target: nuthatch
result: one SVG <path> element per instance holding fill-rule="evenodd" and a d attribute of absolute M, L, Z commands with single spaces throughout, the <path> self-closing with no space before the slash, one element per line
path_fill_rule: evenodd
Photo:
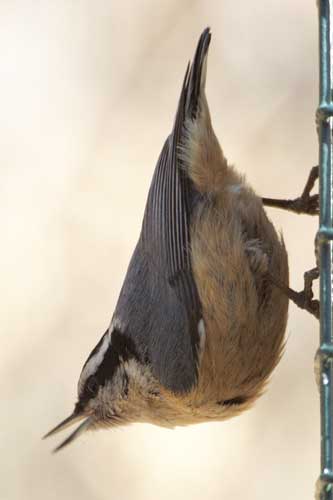
<path fill-rule="evenodd" d="M 226 160 L 213 130 L 205 92 L 207 57 L 211 36 L 208 27 L 200 37 L 193 61 L 185 73 L 173 130 L 165 142 L 155 170 L 148 197 L 140 237 L 133 254 L 110 326 L 91 353 L 82 369 L 78 385 L 78 401 L 72 414 L 47 435 L 51 435 L 80 420 L 81 424 L 57 449 L 62 448 L 85 430 L 142 422 L 171 427 L 230 418 L 249 408 L 262 392 L 269 377 L 281 357 L 287 320 L 288 298 L 270 279 L 271 275 L 288 287 L 288 266 L 287 253 L 283 242 L 265 213 L 262 200 Z"/>

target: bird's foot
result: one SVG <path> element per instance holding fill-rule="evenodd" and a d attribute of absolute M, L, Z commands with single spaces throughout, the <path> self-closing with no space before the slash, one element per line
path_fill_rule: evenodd
<path fill-rule="evenodd" d="M 301 196 L 295 199 L 291 200 L 287 200 L 266 198 L 262 198 L 262 201 L 265 206 L 268 206 L 288 210 L 298 214 L 319 215 L 319 194 L 310 195 L 315 183 L 319 176 L 319 166 L 314 166 L 311 170 L 307 181 L 304 189 Z"/>
<path fill-rule="evenodd" d="M 319 319 L 320 315 L 320 305 L 319 300 L 313 299 L 313 292 L 312 288 L 314 280 L 318 279 L 319 275 L 318 267 L 316 267 L 304 273 L 304 288 L 302 291 L 298 292 L 295 291 L 269 274 L 269 277 L 272 283 L 280 289 L 289 299 L 295 303 L 298 307 L 307 311 Z"/>

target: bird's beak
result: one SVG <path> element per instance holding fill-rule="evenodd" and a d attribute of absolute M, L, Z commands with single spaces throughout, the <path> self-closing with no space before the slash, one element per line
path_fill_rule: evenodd
<path fill-rule="evenodd" d="M 92 421 L 92 417 L 90 416 L 86 418 L 86 416 L 80 412 L 74 409 L 74 412 L 44 436 L 43 435 L 43 439 L 53 435 L 63 430 L 72 425 L 76 422 L 81 420 L 85 418 L 85 419 L 69 436 L 68 438 L 63 441 L 60 445 L 53 450 L 54 452 L 58 451 L 69 444 L 79 436 L 83 432 L 88 429 Z"/>

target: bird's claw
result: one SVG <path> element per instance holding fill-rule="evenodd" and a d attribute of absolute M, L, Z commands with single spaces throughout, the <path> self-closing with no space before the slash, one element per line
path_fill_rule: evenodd
<path fill-rule="evenodd" d="M 319 215 L 319 194 L 310 195 L 315 183 L 319 176 L 319 166 L 314 166 L 311 170 L 307 181 L 301 196 L 292 200 L 287 200 L 266 198 L 262 198 L 263 204 L 267 206 L 288 210 L 300 214 L 315 215 Z"/>
<path fill-rule="evenodd" d="M 271 275 L 270 276 L 272 283 L 278 287 L 291 301 L 295 303 L 298 307 L 307 311 L 318 319 L 320 318 L 320 304 L 319 300 L 313 298 L 313 291 L 312 289 L 313 281 L 319 277 L 319 271 L 317 267 L 304 273 L 304 289 L 298 293 L 284 284 Z"/>

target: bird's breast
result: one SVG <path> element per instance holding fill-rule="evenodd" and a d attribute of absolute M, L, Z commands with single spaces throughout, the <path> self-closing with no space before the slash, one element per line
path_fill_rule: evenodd
<path fill-rule="evenodd" d="M 288 284 L 288 268 L 287 255 L 283 244 L 265 213 L 260 200 L 244 186 L 219 194 L 211 203 L 205 203 L 194 215 L 191 234 L 192 268 L 202 307 L 204 336 L 205 340 L 199 360 L 199 377 L 194 396 L 196 401 L 203 405 L 220 402 L 224 413 L 223 401 L 234 401 L 251 402 L 260 394 L 268 378 L 281 356 L 287 319 L 288 299 L 267 280 L 267 271 L 272 272 L 281 280 Z"/>

